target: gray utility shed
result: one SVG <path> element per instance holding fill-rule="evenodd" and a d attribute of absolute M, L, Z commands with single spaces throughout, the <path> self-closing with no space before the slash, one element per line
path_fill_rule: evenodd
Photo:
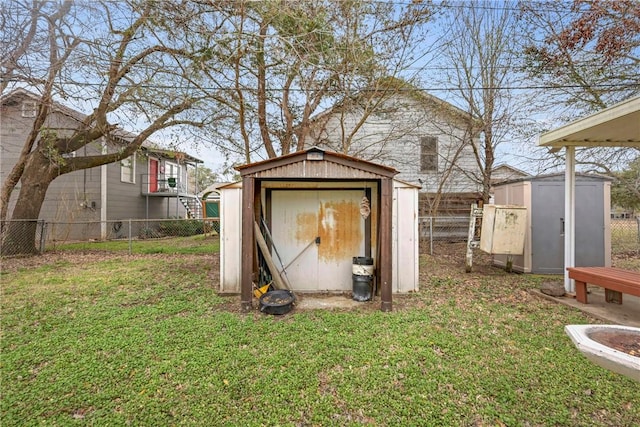
<path fill-rule="evenodd" d="M 264 221 L 271 234 L 274 246 L 271 250 L 282 259 L 293 291 L 312 292 L 350 290 L 353 257 L 361 256 L 374 258 L 375 282 L 380 293 L 382 311 L 392 310 L 392 291 L 401 291 L 394 285 L 394 281 L 410 282 L 404 290 L 412 290 L 417 287 L 418 246 L 417 231 L 417 187 L 394 181 L 397 171 L 391 168 L 337 153 L 321 150 L 316 147 L 277 158 L 237 167 L 242 177 L 242 188 L 222 188 L 222 231 L 221 288 L 231 290 L 239 280 L 242 307 L 250 310 L 252 302 L 252 286 L 257 274 L 255 224 Z M 362 215 L 363 203 L 370 204 L 370 215 Z M 237 198 L 240 212 L 233 210 Z M 238 250 L 236 238 L 241 234 L 241 240 Z M 393 270 L 395 266 L 402 266 L 402 271 Z M 240 270 L 234 268 L 239 262 Z"/>
<path fill-rule="evenodd" d="M 565 192 L 565 174 L 551 174 L 509 181 L 495 186 L 495 205 L 515 205 L 526 206 L 528 211 L 524 255 L 513 257 L 513 269 L 520 272 L 542 274 L 564 274 L 564 244 L 565 222 L 564 216 Z M 610 179 L 599 175 L 576 174 L 575 250 L 575 266 L 611 266 L 610 216 Z M 506 255 L 496 255 L 493 260 L 496 265 L 504 266 L 506 262 Z"/>

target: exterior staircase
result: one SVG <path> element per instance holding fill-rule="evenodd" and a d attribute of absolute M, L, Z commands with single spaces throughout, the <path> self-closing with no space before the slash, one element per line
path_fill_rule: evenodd
<path fill-rule="evenodd" d="M 203 217 L 202 204 L 200 199 L 195 196 L 184 196 L 179 196 L 179 200 L 186 210 L 188 218 L 195 219 L 200 219 Z"/>

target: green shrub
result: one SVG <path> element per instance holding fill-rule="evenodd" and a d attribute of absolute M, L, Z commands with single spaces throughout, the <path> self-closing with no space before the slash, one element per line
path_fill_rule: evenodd
<path fill-rule="evenodd" d="M 174 219 L 176 220 L 164 221 L 159 224 L 159 232 L 166 236 L 190 236 L 204 233 L 204 223 L 200 220 L 194 220 Z"/>

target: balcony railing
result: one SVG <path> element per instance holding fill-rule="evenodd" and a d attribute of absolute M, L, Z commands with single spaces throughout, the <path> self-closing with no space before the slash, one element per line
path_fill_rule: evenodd
<path fill-rule="evenodd" d="M 166 177 L 162 175 L 155 177 L 148 174 L 141 174 L 141 193 L 145 195 L 164 195 L 169 196 L 186 195 L 190 194 L 187 185 L 178 177 Z"/>

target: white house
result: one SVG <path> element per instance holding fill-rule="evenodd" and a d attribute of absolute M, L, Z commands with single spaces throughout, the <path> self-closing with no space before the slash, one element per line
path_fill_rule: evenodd
<path fill-rule="evenodd" d="M 420 215 L 437 212 L 450 214 L 468 214 L 470 204 L 478 199 L 481 189 L 481 172 L 473 150 L 478 143 L 478 127 L 468 113 L 438 98 L 398 80 L 390 79 L 396 88 L 386 93 L 363 92 L 358 98 L 335 106 L 313 119 L 305 146 L 317 146 L 394 168 L 399 171 L 397 178 L 420 187 Z"/>

